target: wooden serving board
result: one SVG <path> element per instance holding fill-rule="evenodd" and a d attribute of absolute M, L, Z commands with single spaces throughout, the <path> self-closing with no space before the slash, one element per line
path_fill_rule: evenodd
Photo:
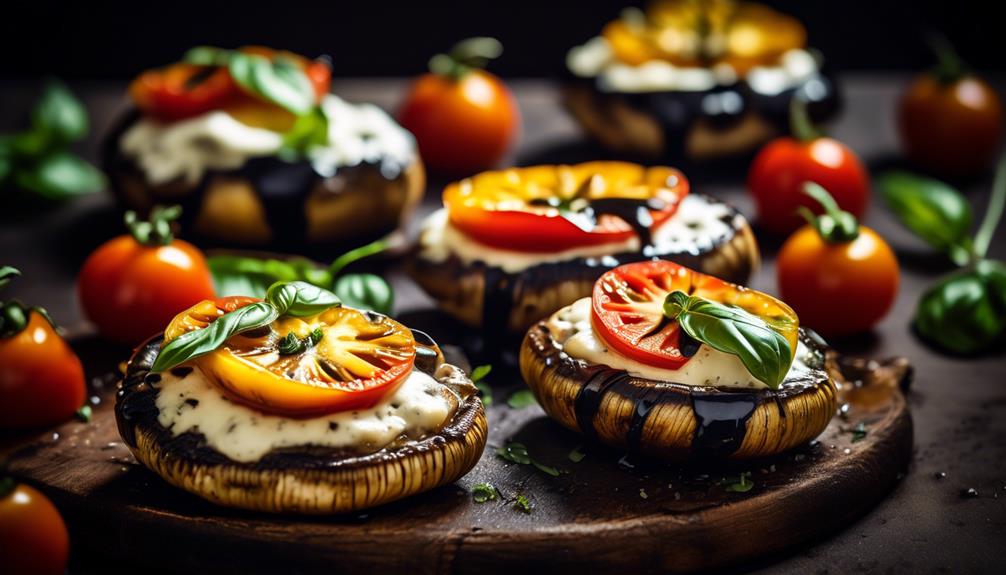
<path fill-rule="evenodd" d="M 76 556 L 94 553 L 159 570 L 230 573 L 288 572 L 505 573 L 523 565 L 563 573 L 682 572 L 721 567 L 779 554 L 834 531 L 866 512 L 892 489 L 907 470 L 912 448 L 912 422 L 902 390 L 912 376 L 907 361 L 841 360 L 850 381 L 843 394 L 847 406 L 815 443 L 769 460 L 726 465 L 678 466 L 640 459 L 593 444 L 551 422 L 538 407 L 508 408 L 506 397 L 523 386 L 515 370 L 496 367 L 489 377 L 496 401 L 489 409 L 490 444 L 478 465 L 457 484 L 353 516 L 323 517 L 273 516 L 220 508 L 172 487 L 137 463 L 118 437 L 113 414 L 115 364 L 124 357 L 89 338 L 78 338 L 74 343 L 98 385 L 94 392 L 98 400 L 91 423 L 69 422 L 14 451 L 8 462 L 10 472 L 48 493 L 66 516 Z M 564 471 L 559 477 L 499 459 L 494 449 L 511 439 L 525 443 L 534 459 Z M 501 491 L 501 498 L 480 504 L 473 502 L 471 486 L 488 481 Z M 725 488 L 743 472 L 750 472 L 754 486 L 743 494 Z M 533 506 L 529 514 L 514 508 L 516 496 L 525 495 Z M 568 456 L 578 445 L 586 457 L 576 463 Z M 855 432 L 861 422 L 867 434 Z"/>

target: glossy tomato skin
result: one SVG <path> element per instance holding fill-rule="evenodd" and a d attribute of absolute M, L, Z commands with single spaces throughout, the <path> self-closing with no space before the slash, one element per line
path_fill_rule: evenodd
<path fill-rule="evenodd" d="M 142 246 L 132 236 L 124 235 L 108 241 L 93 252 L 85 262 L 78 279 L 78 296 L 87 316 L 106 338 L 129 345 L 136 345 L 165 328 L 174 316 L 197 302 L 214 296 L 214 285 L 204 257 L 198 249 L 183 240 L 174 240 L 166 246 Z"/>
<path fill-rule="evenodd" d="M 134 80 L 129 87 L 129 94 L 136 105 L 144 114 L 166 122 L 176 121 L 196 116 L 221 107 L 239 96 L 240 92 L 226 69 L 221 68 L 214 71 L 196 85 L 192 87 L 192 79 L 206 71 L 203 67 L 184 63 L 178 63 L 159 69 L 146 71 Z"/>
<path fill-rule="evenodd" d="M 69 549 L 69 539 L 65 523 L 54 505 L 43 495 L 32 487 L 21 484 L 5 495 L 0 497 L 0 542 L 4 547 L 4 551 L 0 556 L 0 573 L 7 575 L 61 575 L 65 572 Z"/>
<path fill-rule="evenodd" d="M 841 208 L 859 218 L 865 213 L 869 203 L 870 181 L 868 173 L 855 153 L 843 144 L 831 138 L 823 137 L 804 142 L 789 136 L 772 140 L 759 152 L 750 168 L 747 184 L 756 204 L 760 226 L 773 234 L 784 235 L 800 227 L 803 220 L 796 211 L 801 205 L 818 214 L 824 212 L 819 204 L 803 192 L 803 182 L 814 181 L 829 191 Z"/>
<path fill-rule="evenodd" d="M 519 131 L 520 116 L 516 101 L 509 89 L 498 77 L 481 70 L 472 70 L 456 80 L 432 73 L 425 74 L 416 80 L 398 114 L 398 121 L 416 137 L 423 162 L 432 170 L 451 175 L 467 175 L 496 165 L 510 148 Z"/>
<path fill-rule="evenodd" d="M 42 427 L 58 423 L 71 417 L 84 402 L 86 393 L 84 371 L 78 357 L 41 314 L 32 310 L 26 327 L 14 335 L 0 338 L 0 428 L 21 428 Z"/>
<path fill-rule="evenodd" d="M 887 314 L 896 299 L 899 285 L 899 266 L 894 253 L 884 240 L 869 228 L 860 225 L 858 237 L 849 243 L 827 243 L 812 226 L 806 225 L 793 234 L 783 245 L 777 260 L 777 278 L 782 299 L 795 309 L 802 324 L 828 337 L 853 335 L 869 330 Z"/>
<path fill-rule="evenodd" d="M 966 76 L 954 82 L 944 84 L 931 74 L 923 74 L 916 79 L 901 98 L 898 109 L 898 126 L 902 147 L 906 155 L 925 170 L 948 176 L 965 176 L 980 173 L 989 166 L 998 151 L 1003 133 L 1003 110 L 999 95 L 983 80 L 974 76 Z"/>

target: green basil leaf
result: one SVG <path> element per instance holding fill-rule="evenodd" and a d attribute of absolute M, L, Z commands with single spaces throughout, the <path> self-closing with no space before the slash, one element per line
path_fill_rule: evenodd
<path fill-rule="evenodd" d="M 507 405 L 511 408 L 516 409 L 520 409 L 538 404 L 537 400 L 531 390 L 527 389 L 522 389 L 515 392 L 508 398 Z"/>
<path fill-rule="evenodd" d="M 326 270 L 318 268 L 314 262 L 303 258 L 292 258 L 287 260 L 267 259 L 239 256 L 212 256 L 207 259 L 207 264 L 213 277 L 217 294 L 222 296 L 231 295 L 241 295 L 264 298 L 269 287 L 276 282 L 304 281 L 322 287 L 331 285 L 331 277 Z"/>
<path fill-rule="evenodd" d="M 316 106 L 310 112 L 298 117 L 292 129 L 283 136 L 283 147 L 281 153 L 298 157 L 305 155 L 310 149 L 327 145 L 329 140 L 329 122 L 322 106 Z"/>
<path fill-rule="evenodd" d="M 190 49 L 184 54 L 182 60 L 187 63 L 199 66 L 228 66 L 235 51 L 209 46 L 198 46 Z"/>
<path fill-rule="evenodd" d="M 486 377 L 490 373 L 492 369 L 492 365 L 487 364 L 485 365 L 479 365 L 473 369 L 470 375 L 471 380 L 476 383 L 480 381 Z"/>
<path fill-rule="evenodd" d="M 926 340 L 941 348 L 963 354 L 971 354 L 985 351 L 1001 341 L 1006 330 L 1006 266 L 1000 262 L 984 260 L 970 268 L 958 271 L 947 276 L 924 293 L 917 306 L 914 322 L 917 332 Z"/>
<path fill-rule="evenodd" d="M 258 302 L 225 314 L 209 324 L 206 328 L 185 333 L 167 343 L 160 352 L 151 369 L 152 372 L 163 372 L 184 362 L 211 352 L 217 349 L 230 337 L 239 333 L 267 325 L 279 317 L 280 313 L 274 306 L 267 302 Z"/>
<path fill-rule="evenodd" d="M 44 157 L 31 168 L 17 170 L 15 177 L 17 185 L 49 199 L 58 199 L 90 193 L 102 190 L 105 182 L 103 174 L 96 168 L 78 157 L 68 152 L 57 152 Z"/>
<path fill-rule="evenodd" d="M 888 172 L 877 178 L 877 185 L 886 204 L 902 224 L 933 247 L 951 255 L 958 263 L 966 263 L 971 244 L 970 233 L 972 222 L 971 206 L 962 194 L 943 182 L 905 172 Z"/>
<path fill-rule="evenodd" d="M 345 305 L 359 309 L 374 311 L 386 315 L 390 315 L 393 309 L 394 297 L 392 289 L 385 279 L 373 274 L 348 274 L 338 278 L 335 283 L 334 290 L 337 296 L 343 301 Z"/>
<path fill-rule="evenodd" d="M 665 314 L 672 319 L 676 319 L 689 336 L 720 351 L 738 356 L 752 375 L 773 389 L 777 389 L 789 370 L 793 356 L 789 342 L 768 323 L 756 316 L 740 308 L 713 302 L 697 296 L 690 296 L 681 291 L 675 291 L 667 295 L 664 305 Z"/>
<path fill-rule="evenodd" d="M 299 116 L 307 113 L 315 106 L 316 98 L 312 84 L 304 72 L 296 63 L 283 58 L 270 59 L 260 55 L 235 52 L 229 61 L 229 70 L 233 79 L 246 90 Z"/>
<path fill-rule="evenodd" d="M 280 315 L 286 315 L 296 317 L 305 317 L 315 315 L 333 307 L 341 306 L 341 300 L 331 291 L 302 281 L 278 282 L 274 284 L 267 290 L 266 297 L 267 302 L 274 306 Z"/>
<path fill-rule="evenodd" d="M 63 144 L 79 140 L 87 135 L 89 128 L 88 115 L 82 103 L 60 82 L 56 80 L 50 80 L 46 84 L 43 94 L 35 106 L 32 113 L 32 122 L 34 130 L 46 134 L 51 141 Z"/>

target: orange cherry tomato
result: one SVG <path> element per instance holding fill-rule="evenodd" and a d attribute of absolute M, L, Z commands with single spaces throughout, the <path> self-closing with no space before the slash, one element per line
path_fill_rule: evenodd
<path fill-rule="evenodd" d="M 238 96 L 240 92 L 226 68 L 218 68 L 176 63 L 163 68 L 146 71 L 130 84 L 129 93 L 136 106 L 144 114 L 163 121 L 174 121 L 192 117 L 217 109 Z"/>
<path fill-rule="evenodd" d="M 781 297 L 796 310 L 803 324 L 826 336 L 843 336 L 862 332 L 869 329 L 882 319 L 892 306 L 898 292 L 899 278 L 899 267 L 894 253 L 882 238 L 869 228 L 860 225 L 858 238 L 842 243 L 830 243 L 824 240 L 813 226 L 805 225 L 791 236 L 784 244 L 777 258 L 777 274 Z"/>
<path fill-rule="evenodd" d="M 106 242 L 94 251 L 85 262 L 78 277 L 78 295 L 86 315 L 105 338 L 131 345 L 136 345 L 157 333 L 177 314 L 197 302 L 214 295 L 214 285 L 204 257 L 200 250 L 187 242 L 169 237 L 152 239 L 147 246 L 131 235 L 122 235 Z"/>
<path fill-rule="evenodd" d="M 682 331 L 678 322 L 667 318 L 664 313 L 663 305 L 668 294 L 678 290 L 714 301 L 739 307 L 763 319 L 788 340 L 792 351 L 796 351 L 799 321 L 793 310 L 782 302 L 766 294 L 729 283 L 714 277 L 699 273 L 669 261 L 656 260 L 623 265 L 607 272 L 595 283 L 592 296 L 592 325 L 603 341 L 620 354 L 645 364 L 667 369 L 678 369 L 691 358 L 681 352 Z"/>
<path fill-rule="evenodd" d="M 48 320 L 36 311 L 30 311 L 26 326 L 15 334 L 0 338 L 0 427 L 17 428 L 42 427 L 58 423 L 71 417 L 84 402 L 86 394 L 84 372 L 80 360 L 62 338 L 57 334 Z"/>
<path fill-rule="evenodd" d="M 635 201 L 649 213 L 654 229 L 674 215 L 680 201 L 689 191 L 688 181 L 680 171 L 666 167 L 647 168 L 626 162 L 591 162 L 572 166 L 541 166 L 486 172 L 447 186 L 443 198 L 451 224 L 478 242 L 503 249 L 527 252 L 551 252 L 627 240 L 636 233 L 621 217 L 601 212 L 605 203 Z M 562 215 L 561 210 L 593 210 L 596 214 L 596 225 L 575 224 Z"/>
<path fill-rule="evenodd" d="M 221 348 L 192 360 L 214 384 L 234 400 L 266 412 L 299 417 L 370 407 L 395 390 L 410 374 L 415 361 L 416 345 L 411 330 L 386 316 L 370 314 L 346 307 L 335 307 L 311 317 L 282 317 L 267 328 L 234 335 Z M 165 343 L 189 331 L 204 328 L 223 314 L 259 300 L 243 297 L 227 297 L 202 301 L 175 317 L 165 331 Z M 290 334 L 302 341 L 315 333 L 321 337 L 306 349 L 287 355 L 280 352 L 280 342 Z"/>
<path fill-rule="evenodd" d="M 12 485 L 11 479 L 0 479 L 0 545 L 4 546 L 0 557 L 0 571 L 6 575 L 64 575 L 69 553 L 69 537 L 64 521 L 50 500 L 33 488 L 24 484 Z"/>
<path fill-rule="evenodd" d="M 966 75 L 945 83 L 936 78 L 933 74 L 923 74 L 916 79 L 901 98 L 898 109 L 898 125 L 903 150 L 908 157 L 926 170 L 949 176 L 964 176 L 978 174 L 988 167 L 998 152 L 1003 134 L 1003 112 L 1001 100 L 995 90 L 982 79 L 972 75 Z"/>
<path fill-rule="evenodd" d="M 423 162 L 432 170 L 454 175 L 470 174 L 496 165 L 511 147 L 518 133 L 520 116 L 515 99 L 507 86 L 497 77 L 482 70 L 472 70 L 457 79 L 429 73 L 418 78 L 412 86 L 398 114 L 398 121 L 415 136 Z"/>
<path fill-rule="evenodd" d="M 829 191 L 842 209 L 851 213 L 858 218 L 864 214 L 869 203 L 870 185 L 869 175 L 856 154 L 843 144 L 831 138 L 821 137 L 803 141 L 790 137 L 782 137 L 769 142 L 756 156 L 749 171 L 747 185 L 755 201 L 760 226 L 772 233 L 780 235 L 786 234 L 800 227 L 802 220 L 796 211 L 802 206 L 820 214 L 822 207 L 803 193 L 803 183 L 809 181 L 818 183 Z"/>

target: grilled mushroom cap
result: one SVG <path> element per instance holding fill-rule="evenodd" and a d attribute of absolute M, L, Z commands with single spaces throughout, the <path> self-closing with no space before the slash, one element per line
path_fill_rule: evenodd
<path fill-rule="evenodd" d="M 532 325 L 558 309 L 592 293 L 594 282 L 606 271 L 628 262 L 649 259 L 641 253 L 612 254 L 610 258 L 582 258 L 536 265 L 515 273 L 508 273 L 499 268 L 479 262 L 466 263 L 453 254 L 443 261 L 434 261 L 424 258 L 421 250 L 407 264 L 408 274 L 446 311 L 467 325 L 488 330 L 499 330 L 516 335 L 522 334 Z M 760 263 L 757 241 L 746 219 L 731 207 L 728 222 L 732 231 L 730 236 L 714 243 L 709 250 L 666 251 L 657 246 L 661 258 L 669 260 L 734 283 L 745 284 Z M 707 201 L 720 204 L 717 200 L 704 196 Z"/>
<path fill-rule="evenodd" d="M 308 445 L 274 449 L 257 461 L 244 463 L 233 461 L 207 445 L 199 433 L 187 432 L 176 436 L 158 422 L 159 411 L 156 404 L 158 375 L 149 371 L 160 350 L 161 335 L 142 345 L 130 360 L 118 393 L 115 412 L 120 435 L 138 460 L 170 483 L 215 503 L 252 510 L 281 513 L 328 514 L 358 511 L 426 491 L 456 481 L 476 464 L 486 444 L 487 424 L 482 404 L 471 381 L 462 370 L 445 362 L 441 352 L 432 342 L 417 356 L 416 368 L 428 373 L 438 381 L 462 393 L 452 418 L 437 432 L 419 440 L 402 440 L 373 453 L 351 453 L 331 448 Z M 417 338 L 426 335 L 416 331 Z"/>
<path fill-rule="evenodd" d="M 705 457 L 744 459 L 773 455 L 806 443 L 821 433 L 829 423 L 837 407 L 834 356 L 818 339 L 801 329 L 799 339 L 810 351 L 807 373 L 784 381 L 778 390 L 739 390 L 731 388 L 699 387 L 656 381 L 628 375 L 625 371 L 587 363 L 569 356 L 557 345 L 544 321 L 529 329 L 520 350 L 521 374 L 547 414 L 567 428 L 621 449 L 672 460 Z"/>
<path fill-rule="evenodd" d="M 155 204 L 179 204 L 183 206 L 182 225 L 187 231 L 224 244 L 238 246 L 264 246 L 313 244 L 358 245 L 386 236 L 398 230 L 408 219 L 421 198 L 425 185 L 425 170 L 418 157 L 389 178 L 380 165 L 362 164 L 341 168 L 331 177 L 323 177 L 315 173 L 308 162 L 291 163 L 272 157 L 251 159 L 244 166 L 231 170 L 208 171 L 199 182 L 192 183 L 179 179 L 160 185 L 151 185 L 135 162 L 121 152 L 119 144 L 122 135 L 140 117 L 134 113 L 129 115 L 111 132 L 104 146 L 104 165 L 112 190 L 124 207 L 146 214 Z"/>

